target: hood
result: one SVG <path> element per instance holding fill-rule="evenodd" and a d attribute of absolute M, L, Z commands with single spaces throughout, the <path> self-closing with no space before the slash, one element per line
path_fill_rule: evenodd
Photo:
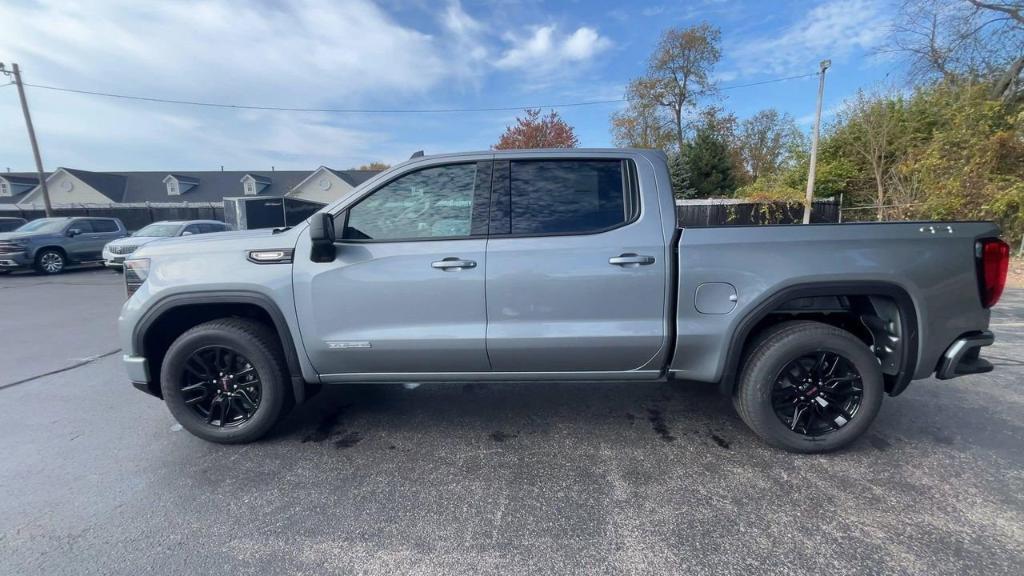
<path fill-rule="evenodd" d="M 33 232 L 5 232 L 0 234 L 0 240 L 13 240 L 30 238 L 48 236 L 59 236 L 60 234 Z"/>
<path fill-rule="evenodd" d="M 114 240 L 108 243 L 107 246 L 121 246 L 125 245 L 136 246 L 141 246 L 160 239 L 166 239 L 169 237 L 159 237 L 137 236 L 128 236 L 130 237 L 125 237 Z"/>
<path fill-rule="evenodd" d="M 272 228 L 251 230 L 221 232 L 169 238 L 162 238 L 146 243 L 145 247 L 133 253 L 133 257 L 146 257 L 166 254 L 195 253 L 199 255 L 206 251 L 263 249 L 293 247 L 297 239 L 297 230 L 293 228 L 282 233 L 274 234 Z"/>

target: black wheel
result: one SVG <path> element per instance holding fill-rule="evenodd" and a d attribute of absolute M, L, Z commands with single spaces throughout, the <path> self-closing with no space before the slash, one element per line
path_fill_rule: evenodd
<path fill-rule="evenodd" d="M 757 342 L 745 361 L 734 400 L 739 415 L 752 430 L 770 444 L 793 452 L 816 453 L 835 450 L 852 442 L 868 429 L 880 409 L 884 388 L 880 364 L 868 346 L 847 331 L 819 322 L 800 321 L 781 324 Z"/>
<path fill-rule="evenodd" d="M 39 273 L 51 275 L 60 273 L 64 270 L 66 263 L 66 257 L 62 251 L 55 249 L 45 249 L 36 254 L 35 267 Z"/>
<path fill-rule="evenodd" d="M 253 441 L 263 436 L 279 419 L 287 402 L 288 390 L 285 366 L 276 337 L 265 325 L 254 321 L 235 318 L 227 318 L 205 323 L 188 330 L 173 342 L 166 353 L 161 370 L 161 388 L 165 402 L 175 419 L 187 430 L 200 438 L 217 443 L 241 443 Z"/>

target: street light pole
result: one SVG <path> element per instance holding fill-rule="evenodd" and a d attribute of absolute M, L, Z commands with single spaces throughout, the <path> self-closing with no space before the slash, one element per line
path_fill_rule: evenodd
<path fill-rule="evenodd" d="M 812 138 L 812 143 L 809 166 L 809 170 L 806 191 L 805 205 L 803 219 L 803 224 L 809 224 L 811 219 L 813 197 L 816 169 L 817 153 L 819 140 L 820 124 L 825 77 L 825 73 L 831 64 L 831 60 L 824 60 L 820 62 L 819 82 L 815 120 Z"/>
<path fill-rule="evenodd" d="M 22 110 L 26 125 L 35 161 L 39 183 L 42 193 L 44 204 L 44 208 L 46 217 L 52 217 L 52 208 L 43 169 L 41 157 L 28 107 L 19 67 L 17 63 L 12 63 L 12 70 L 8 72 L 2 62 L 0 64 L 0 73 L 7 75 L 12 75 L 18 91 Z"/>

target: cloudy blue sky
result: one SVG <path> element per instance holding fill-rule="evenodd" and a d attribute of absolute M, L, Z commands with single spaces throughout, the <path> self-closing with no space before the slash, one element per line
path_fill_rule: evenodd
<path fill-rule="evenodd" d="M 715 72 L 722 88 L 816 71 L 819 59 L 832 58 L 825 105 L 826 115 L 859 87 L 869 87 L 899 74 L 894 62 L 876 55 L 894 9 L 888 0 L 695 0 L 670 2 L 486 0 L 400 0 L 176 1 L 96 0 L 84 3 L 4 1 L 0 6 L 0 61 L 20 63 L 27 83 L 163 98 L 253 105 L 313 108 L 450 108 L 520 106 L 620 98 L 627 81 L 640 73 L 662 29 L 708 21 L 722 29 L 723 58 Z M 269 169 L 307 169 L 323 164 L 341 169 L 373 160 L 398 162 L 419 148 L 431 153 L 490 147 L 516 112 L 421 114 L 342 114 L 227 110 L 127 101 L 29 88 L 28 93 L 47 170 L 60 165 L 95 170 Z M 723 91 L 720 103 L 742 118 L 768 106 L 787 111 L 808 127 L 813 113 L 815 78 Z M 14 87 L 0 87 L 0 169 L 31 170 L 32 161 Z M 560 109 L 577 131 L 582 146 L 610 146 L 608 119 L 619 103 Z"/>

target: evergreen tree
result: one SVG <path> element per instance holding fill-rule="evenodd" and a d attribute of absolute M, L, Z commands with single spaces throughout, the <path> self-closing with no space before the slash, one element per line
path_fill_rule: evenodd
<path fill-rule="evenodd" d="M 687 146 L 686 163 L 689 173 L 690 186 L 694 192 L 693 197 L 701 198 L 733 196 L 736 188 L 736 176 L 734 172 L 733 162 L 728 145 L 711 131 L 707 129 L 701 128 L 697 132 L 693 141 Z"/>
<path fill-rule="evenodd" d="M 678 152 L 671 155 L 669 159 L 669 165 L 672 188 L 676 198 L 688 199 L 695 197 L 696 191 L 693 187 L 691 181 L 687 155 L 689 147 L 686 147 L 683 152 Z"/>

